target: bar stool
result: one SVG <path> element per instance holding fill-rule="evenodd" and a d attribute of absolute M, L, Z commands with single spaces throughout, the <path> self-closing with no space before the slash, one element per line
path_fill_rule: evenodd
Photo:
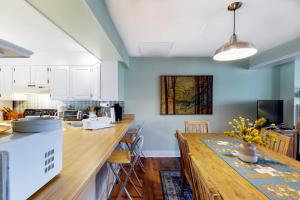
<path fill-rule="evenodd" d="M 144 139 L 143 136 L 139 136 L 132 145 L 132 151 L 126 150 L 114 150 L 111 155 L 108 159 L 107 162 L 118 182 L 121 186 L 118 195 L 117 200 L 121 198 L 123 192 L 125 192 L 126 196 L 131 200 L 132 199 L 127 189 L 126 190 L 126 186 L 128 182 L 129 181 L 140 198 L 141 197 L 142 197 L 131 178 L 132 173 L 137 180 L 140 186 L 142 186 L 138 177 L 134 169 L 140 158 Z M 121 173 L 119 176 L 117 169 L 112 165 L 116 165 L 118 169 L 119 167 L 122 173 L 126 174 L 125 175 L 125 179 L 123 182 L 120 177 Z M 129 166 L 129 170 L 127 172 L 124 166 Z"/>
<path fill-rule="evenodd" d="M 120 143 L 125 143 L 128 148 L 128 150 L 132 151 L 132 147 L 135 142 L 135 140 L 142 134 L 143 124 L 144 126 L 144 121 L 137 121 L 131 126 L 129 128 L 125 135 L 121 140 Z M 139 165 L 144 173 L 145 173 L 145 168 L 140 158 L 138 161 L 138 163 Z M 142 151 L 141 154 L 144 158 L 145 157 Z"/>

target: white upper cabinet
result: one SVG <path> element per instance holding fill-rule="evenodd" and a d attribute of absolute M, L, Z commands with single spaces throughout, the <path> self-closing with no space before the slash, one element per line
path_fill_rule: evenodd
<path fill-rule="evenodd" d="M 124 99 L 124 69 L 122 65 L 117 61 L 105 61 L 101 63 L 101 100 L 106 101 L 123 101 Z"/>
<path fill-rule="evenodd" d="M 89 66 L 71 66 L 70 69 L 70 97 L 73 99 L 88 99 L 92 98 L 91 87 L 91 67 Z"/>
<path fill-rule="evenodd" d="M 30 73 L 30 67 L 28 66 L 16 66 L 14 67 L 13 68 L 13 86 L 16 87 L 26 87 L 31 86 Z"/>
<path fill-rule="evenodd" d="M 65 100 L 69 98 L 69 67 L 63 66 L 55 66 L 57 67 L 52 67 L 50 70 L 50 88 L 51 98 L 54 99 L 61 100 Z"/>
<path fill-rule="evenodd" d="M 46 66 L 32 66 L 31 69 L 31 84 L 37 87 L 44 87 L 49 86 L 49 70 L 50 68 Z"/>
<path fill-rule="evenodd" d="M 101 75 L 100 64 L 97 64 L 91 67 L 91 78 L 90 76 L 91 82 L 91 96 L 93 100 L 100 100 L 101 98 L 101 90 L 100 92 L 101 86 Z"/>
<path fill-rule="evenodd" d="M 16 87 L 44 87 L 49 86 L 49 67 L 45 66 L 17 66 L 13 68 L 13 86 Z"/>
<path fill-rule="evenodd" d="M 13 98 L 13 68 L 10 66 L 2 66 L 4 67 L 0 67 L 0 100 L 12 100 Z"/>

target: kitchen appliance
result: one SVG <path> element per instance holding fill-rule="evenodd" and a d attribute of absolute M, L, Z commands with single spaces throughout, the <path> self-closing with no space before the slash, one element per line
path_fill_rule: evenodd
<path fill-rule="evenodd" d="M 0 39 L 0 58 L 29 58 L 33 53 L 33 52 L 29 50 L 22 47 L 21 47 L 9 42 L 2 39 Z"/>
<path fill-rule="evenodd" d="M 122 107 L 118 104 L 114 104 L 115 115 L 116 121 L 122 121 L 122 117 L 123 111 Z"/>
<path fill-rule="evenodd" d="M 61 121 L 53 119 L 54 121 L 55 129 L 51 129 L 51 126 L 45 126 L 44 132 L 34 133 L 23 133 L 13 132 L 11 135 L 1 136 L 0 140 L 1 174 L 1 194 L 4 199 L 17 200 L 21 200 L 29 198 L 33 194 L 53 178 L 59 174 L 62 169 L 62 134 Z M 39 123 L 40 119 L 31 118 L 25 120 L 31 120 L 32 127 L 38 127 L 34 122 Z M 26 129 L 25 126 L 23 132 Z"/>
<path fill-rule="evenodd" d="M 61 121 L 52 117 L 35 117 L 31 118 L 25 118 L 14 120 L 11 123 L 13 132 L 24 133 L 37 133 L 47 131 L 53 131 L 61 128 Z"/>
<path fill-rule="evenodd" d="M 64 110 L 63 116 L 63 120 L 68 121 L 80 121 L 82 118 L 82 111 L 76 110 L 66 110 L 65 112 Z"/>
<path fill-rule="evenodd" d="M 33 117 L 48 116 L 55 116 L 57 114 L 57 110 L 55 109 L 25 109 L 23 115 L 26 119 L 26 117 L 28 118 Z"/>

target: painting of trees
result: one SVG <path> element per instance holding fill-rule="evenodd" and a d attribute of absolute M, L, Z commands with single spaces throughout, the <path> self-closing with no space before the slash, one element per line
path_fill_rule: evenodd
<path fill-rule="evenodd" d="M 160 76 L 161 88 L 161 114 L 166 115 L 203 114 L 212 114 L 213 110 L 212 108 L 213 104 L 213 76 Z"/>

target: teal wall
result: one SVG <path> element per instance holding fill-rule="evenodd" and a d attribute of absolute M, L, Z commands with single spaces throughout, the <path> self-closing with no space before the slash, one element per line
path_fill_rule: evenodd
<path fill-rule="evenodd" d="M 287 126 L 292 127 L 293 127 L 294 123 L 294 99 L 295 81 L 294 77 L 295 73 L 295 67 L 294 62 L 288 62 L 290 63 L 283 64 L 275 67 L 275 68 L 279 68 L 279 72 L 280 76 L 279 81 L 280 85 L 279 90 L 280 96 L 279 94 L 279 99 L 284 100 L 284 122 Z"/>
<path fill-rule="evenodd" d="M 153 151 L 163 151 L 172 152 L 177 149 L 176 141 L 174 135 L 176 129 L 184 130 L 184 120 L 208 120 L 211 126 L 211 130 L 215 132 L 221 132 L 227 128 L 227 123 L 233 116 L 244 115 L 248 116 L 252 118 L 256 118 L 256 99 L 270 99 L 278 97 L 278 90 L 273 87 L 279 84 L 274 77 L 278 72 L 272 68 L 267 68 L 256 70 L 248 70 L 247 67 L 240 64 L 220 63 L 215 62 L 208 58 L 130 58 L 130 69 L 126 69 L 125 74 L 125 108 L 127 113 L 135 113 L 137 119 L 146 121 L 144 130 L 145 138 L 144 150 Z M 159 79 L 160 75 L 214 75 L 213 90 L 213 115 L 195 115 L 173 116 L 160 116 L 160 86 Z"/>

